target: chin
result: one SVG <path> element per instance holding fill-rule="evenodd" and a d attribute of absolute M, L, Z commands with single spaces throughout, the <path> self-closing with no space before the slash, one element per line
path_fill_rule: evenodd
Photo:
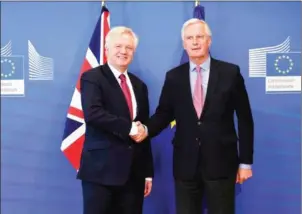
<path fill-rule="evenodd" d="M 119 60 L 118 64 L 120 65 L 124 65 L 128 64 L 128 60 Z"/>
<path fill-rule="evenodd" d="M 117 64 L 120 65 L 118 66 L 125 67 L 129 65 L 129 63 L 127 62 L 122 62 Z"/>
<path fill-rule="evenodd" d="M 201 52 L 194 55 L 197 57 L 205 57 L 206 54 L 204 52 Z"/>
<path fill-rule="evenodd" d="M 199 54 L 195 54 L 191 55 L 191 57 L 196 58 L 200 58 L 204 56 L 205 55 Z"/>

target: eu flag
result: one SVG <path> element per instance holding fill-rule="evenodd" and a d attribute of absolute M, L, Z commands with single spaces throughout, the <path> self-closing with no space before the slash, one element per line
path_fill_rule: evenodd
<path fill-rule="evenodd" d="M 21 56 L 1 56 L 1 80 L 24 80 L 23 61 L 23 57 Z"/>
<path fill-rule="evenodd" d="M 292 53 L 290 52 L 286 53 L 268 53 L 267 55 L 267 59 L 266 66 L 267 76 L 301 76 L 301 63 L 300 56 L 301 58 L 301 53 L 295 52 Z"/>

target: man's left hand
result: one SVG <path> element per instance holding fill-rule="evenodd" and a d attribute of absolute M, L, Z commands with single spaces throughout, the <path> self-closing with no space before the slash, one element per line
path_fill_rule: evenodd
<path fill-rule="evenodd" d="M 237 176 L 236 183 L 240 183 L 241 184 L 247 180 L 248 179 L 252 177 L 252 170 L 250 169 L 245 169 L 239 168 L 237 174 Z"/>
<path fill-rule="evenodd" d="M 152 181 L 148 180 L 146 180 L 145 183 L 144 197 L 146 197 L 151 193 L 152 187 Z"/>

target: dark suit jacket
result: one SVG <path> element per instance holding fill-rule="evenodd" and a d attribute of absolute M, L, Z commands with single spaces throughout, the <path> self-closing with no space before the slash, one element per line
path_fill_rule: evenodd
<path fill-rule="evenodd" d="M 163 88 L 160 97 L 159 104 L 155 113 L 147 124 L 150 138 L 159 134 L 171 121 L 176 120 L 176 130 L 173 142 L 174 147 L 173 160 L 174 177 L 178 179 L 192 179 L 196 173 L 197 165 L 200 161 L 204 175 L 211 179 L 216 179 L 233 175 L 237 171 L 239 163 L 253 164 L 253 120 L 247 92 L 244 84 L 244 80 L 237 65 L 232 64 L 211 58 L 210 73 L 207 92 L 202 114 L 199 120 L 196 114 L 193 103 L 189 77 L 189 62 L 181 65 L 167 72 Z M 235 130 L 234 121 L 234 112 L 236 112 L 238 120 L 238 138 Z M 239 140 L 239 155 L 238 157 L 237 140 Z M 199 159 L 199 149 L 200 149 L 201 159 Z"/>
<path fill-rule="evenodd" d="M 81 91 L 82 105 L 86 127 L 85 139 L 81 159 L 80 166 L 77 177 L 82 180 L 94 182 L 106 185 L 123 185 L 127 180 L 131 171 L 132 163 L 135 170 L 135 176 L 143 178 L 148 177 L 153 177 L 153 162 L 150 144 L 148 137 L 143 144 L 136 144 L 129 136 L 131 125 L 130 113 L 124 95 L 120 86 L 114 75 L 107 64 L 105 64 L 84 73 L 81 77 Z M 128 72 L 129 77 L 136 97 L 137 105 L 137 115 L 134 121 L 141 121 L 143 124 L 149 117 L 149 110 L 148 91 L 146 85 L 134 75 Z"/>

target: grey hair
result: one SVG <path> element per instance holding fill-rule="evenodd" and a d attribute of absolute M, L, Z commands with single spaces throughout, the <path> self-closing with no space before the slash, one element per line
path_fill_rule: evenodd
<path fill-rule="evenodd" d="M 105 39 L 105 47 L 108 48 L 117 35 L 118 36 L 124 34 L 129 34 L 133 37 L 135 45 L 135 49 L 137 47 L 138 43 L 139 40 L 137 36 L 133 31 L 132 29 L 124 26 L 119 26 L 111 28 L 107 35 Z"/>
<path fill-rule="evenodd" d="M 201 23 L 203 23 L 205 26 L 205 30 L 207 35 L 211 37 L 212 35 L 211 29 L 210 28 L 208 24 L 203 20 L 196 18 L 192 18 L 190 19 L 183 24 L 181 31 L 181 37 L 183 41 L 184 39 L 184 32 L 186 27 L 192 24 Z"/>

